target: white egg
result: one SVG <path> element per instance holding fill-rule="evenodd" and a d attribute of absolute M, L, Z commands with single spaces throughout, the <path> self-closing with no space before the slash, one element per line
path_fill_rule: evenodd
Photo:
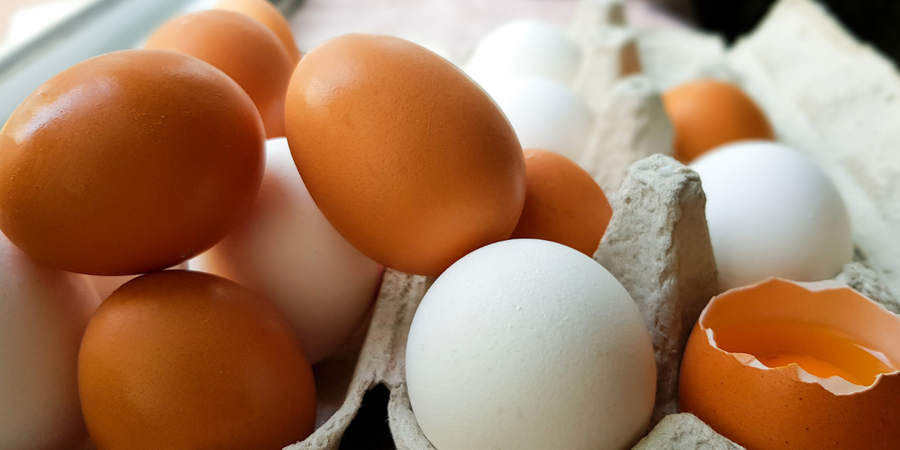
<path fill-rule="evenodd" d="M 592 120 L 591 112 L 582 100 L 562 85 L 552 81 L 535 77 L 522 77 L 513 79 L 488 91 L 500 107 L 510 121 L 524 149 L 541 149 L 557 152 L 574 161 L 578 161 L 585 149 Z"/>
<path fill-rule="evenodd" d="M 34 262 L 0 233 L 0 450 L 50 450 L 80 448 L 87 442 L 87 433 L 80 407 L 77 383 L 77 357 L 82 336 L 91 316 L 99 304 L 99 299 L 86 275 L 69 273 Z"/>
<path fill-rule="evenodd" d="M 438 277 L 423 299 L 412 321 L 406 354 L 406 370 L 411 407 L 426 437 L 440 450 L 627 449 L 643 436 L 650 421 L 655 395 L 656 367 L 649 333 L 635 304 L 620 283 L 596 261 L 566 246 L 542 240 L 514 239 L 486 246 L 463 257 Z"/>
<path fill-rule="evenodd" d="M 578 70 L 581 54 L 579 47 L 560 30 L 548 24 L 533 20 L 517 20 L 498 27 L 482 39 L 475 49 L 465 68 L 466 72 L 480 84 L 485 85 L 501 82 L 506 78 L 529 75 L 547 78 L 569 86 Z"/>
<path fill-rule="evenodd" d="M 311 198 L 293 162 L 286 139 L 280 138 L 267 141 L 267 162 L 263 182 L 248 218 L 211 250 L 191 261 L 192 269 L 216 274 L 232 280 L 271 300 L 281 309 L 299 337 L 310 361 L 314 363 L 324 358 L 355 331 L 372 305 L 381 279 L 382 267 L 358 251 L 333 228 Z"/>
<path fill-rule="evenodd" d="M 776 143 L 760 141 L 749 141 L 726 145 L 707 153 L 690 165 L 699 175 L 707 197 L 706 214 L 714 253 L 718 268 L 720 289 L 725 290 L 757 282 L 769 277 L 778 277 L 798 281 L 812 281 L 833 278 L 851 261 L 853 250 L 850 220 L 843 201 L 834 184 L 820 167 L 800 153 Z"/>

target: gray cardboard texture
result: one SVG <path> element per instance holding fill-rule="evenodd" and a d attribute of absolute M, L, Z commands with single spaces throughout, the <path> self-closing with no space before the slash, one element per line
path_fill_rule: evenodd
<path fill-rule="evenodd" d="M 677 412 L 678 378 L 681 358 L 689 335 L 703 308 L 718 291 L 716 267 L 705 218 L 705 199 L 698 174 L 667 156 L 655 155 L 631 165 L 614 206 L 614 215 L 594 257 L 621 282 L 638 305 L 650 331 L 658 369 L 656 402 L 652 423 L 658 422 L 665 415 Z"/>
<path fill-rule="evenodd" d="M 742 450 L 742 447 L 719 435 L 708 426 L 692 414 L 682 413 L 667 416 L 642 440 L 632 450 Z"/>
<path fill-rule="evenodd" d="M 598 183 L 606 194 L 610 202 L 614 202 L 629 166 L 639 160 L 658 153 L 670 154 L 675 136 L 671 124 L 665 113 L 658 93 L 649 80 L 644 75 L 634 75 L 620 80 L 611 86 L 611 90 L 604 95 L 604 101 L 601 107 L 594 111 L 595 121 L 588 137 L 587 147 L 579 163 Z"/>
<path fill-rule="evenodd" d="M 302 442 L 286 447 L 285 450 L 334 450 L 339 447 L 341 438 L 360 408 L 364 394 L 378 384 L 383 384 L 392 392 L 389 406 L 395 413 L 390 426 L 397 442 L 397 434 L 411 428 L 401 424 L 396 429 L 393 422 L 400 421 L 407 424 L 404 414 L 397 414 L 398 406 L 390 407 L 395 403 L 396 390 L 401 389 L 405 394 L 404 365 L 406 338 L 413 315 L 425 292 L 425 277 L 405 274 L 386 268 L 370 326 L 346 399 L 340 409 L 308 438 Z M 417 447 L 425 450 L 429 447 Z"/>

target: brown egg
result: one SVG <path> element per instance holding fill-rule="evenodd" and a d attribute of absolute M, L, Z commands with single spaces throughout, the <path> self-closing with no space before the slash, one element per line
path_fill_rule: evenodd
<path fill-rule="evenodd" d="M 731 84 L 711 79 L 704 79 L 686 83 L 671 89 L 663 95 L 664 107 L 673 125 L 675 133 L 674 155 L 682 162 L 689 162 L 706 152 L 721 145 L 742 140 L 774 140 L 774 133 L 765 115 L 752 99 L 737 87 Z"/>
<path fill-rule="evenodd" d="M 89 324 L 80 348 L 78 373 L 80 398 L 89 433 L 98 450 L 216 449 L 220 450 L 277 449 L 306 438 L 313 431 L 316 413 L 316 396 L 312 370 L 295 335 L 286 321 L 273 306 L 235 283 L 209 274 L 183 271 L 165 271 L 145 275 L 127 283 L 102 304 Z"/>
<path fill-rule="evenodd" d="M 592 177 L 582 168 L 564 156 L 554 152 L 543 150 L 524 150 L 527 188 L 525 204 L 517 226 L 511 238 L 531 238 L 547 240 L 566 245 L 592 257 L 598 246 L 612 216 L 612 209 L 604 193 Z"/>
<path fill-rule="evenodd" d="M 199 60 L 175 53 L 146 50 L 129 50 L 100 56 L 73 66 L 41 86 L 18 107 L 0 133 L 0 228 L 14 243 L 34 259 L 68 271 L 100 275 L 128 275 L 163 269 L 180 263 L 209 248 L 225 236 L 240 216 L 249 210 L 261 182 L 264 168 L 264 131 L 259 115 L 245 91 L 220 71 Z"/>
<path fill-rule="evenodd" d="M 223 0 L 216 5 L 215 9 L 227 10 L 241 13 L 258 21 L 270 29 L 277 36 L 284 46 L 295 63 L 300 61 L 301 53 L 297 46 L 289 23 L 279 10 L 270 2 L 266 0 Z"/>
<path fill-rule="evenodd" d="M 680 407 L 684 411 L 693 413 L 720 433 L 748 449 L 785 450 L 900 449 L 900 411 L 897 407 L 900 387 L 900 318 L 849 288 L 834 282 L 796 283 L 778 279 L 770 279 L 755 285 L 731 290 L 713 299 L 703 312 L 689 340 L 682 363 L 680 379 Z"/>
<path fill-rule="evenodd" d="M 220 10 L 206 10 L 174 18 L 164 24 L 149 37 L 144 46 L 149 49 L 171 50 L 193 56 L 213 65 L 235 80 L 247 93 L 256 105 L 262 117 L 268 138 L 284 136 L 284 106 L 285 94 L 295 63 L 278 36 L 258 21 L 236 12 Z"/>
<path fill-rule="evenodd" d="M 331 39 L 307 53 L 297 67 L 289 87 L 286 114 L 287 136 L 296 165 L 317 205 L 339 233 L 362 252 L 383 265 L 409 273 L 437 275 L 462 256 L 482 246 L 508 238 L 519 219 L 525 196 L 525 170 L 521 148 L 510 124 L 491 98 L 457 67 L 420 46 L 395 37 L 353 34 Z"/>

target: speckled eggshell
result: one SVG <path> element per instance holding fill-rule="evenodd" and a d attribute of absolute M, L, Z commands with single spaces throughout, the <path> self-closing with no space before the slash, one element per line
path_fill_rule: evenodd
<path fill-rule="evenodd" d="M 146 48 L 180 52 L 200 59 L 218 68 L 239 84 L 251 98 L 261 114 L 268 138 L 284 136 L 284 103 L 286 90 L 296 63 L 280 39 L 274 32 L 258 21 L 238 12 L 215 9 L 201 11 L 174 18 L 165 23 L 148 38 L 145 44 Z"/>
<path fill-rule="evenodd" d="M 432 52 L 403 39 L 388 36 L 353 34 L 328 40 L 306 54 L 297 67 L 288 90 L 286 114 L 287 136 L 296 165 L 313 199 L 338 232 L 367 256 L 386 266 L 409 273 L 436 275 L 471 250 L 510 237 L 521 212 L 525 194 L 525 171 L 521 147 L 511 126 L 492 99 L 458 68 Z"/>
<path fill-rule="evenodd" d="M 85 419 L 92 439 L 98 450 L 195 448 L 276 450 L 305 438 L 313 431 L 316 414 L 316 395 L 312 370 L 293 331 L 274 306 L 233 282 L 205 273 L 172 270 L 148 274 L 127 283 L 102 304 L 88 326 L 82 342 L 78 360 L 78 385 Z"/>
<path fill-rule="evenodd" d="M 574 249 L 553 242 L 529 239 L 515 239 L 489 245 L 462 258 L 439 277 L 425 295 L 412 321 L 406 353 L 406 371 L 411 405 L 423 433 L 438 450 L 449 450 L 628 449 L 644 436 L 650 419 L 655 397 L 656 369 L 650 336 L 637 307 L 622 285 L 598 263 Z"/>
<path fill-rule="evenodd" d="M 311 362 L 315 363 L 327 356 L 358 327 L 374 301 L 382 274 L 382 267 L 358 251 L 337 233 L 314 203 L 294 165 L 286 140 L 281 138 L 268 141 L 266 173 L 257 198 L 247 217 L 222 241 L 206 253 L 191 261 L 192 268 L 228 278 L 270 300 L 280 308 L 299 337 Z"/>
<path fill-rule="evenodd" d="M 225 236 L 240 216 L 249 209 L 263 176 L 265 139 L 262 122 L 250 98 L 234 81 L 208 63 L 177 53 L 152 50 L 126 50 L 95 57 L 65 70 L 37 89 L 16 109 L 0 133 L 0 229 L 32 258 L 68 271 L 98 275 L 124 275 L 139 274 L 174 266 L 208 249 Z"/>
<path fill-rule="evenodd" d="M 567 158 L 554 152 L 536 149 L 524 150 L 526 165 L 527 194 L 524 209 L 511 238 L 531 238 L 548 240 L 566 245 L 592 257 L 596 251 L 612 215 L 612 209 L 603 191 L 594 179 L 583 169 Z"/>
<path fill-rule="evenodd" d="M 80 407 L 77 388 L 77 356 L 82 335 L 92 314 L 100 302 L 86 276 L 66 272 L 34 262 L 0 233 L 0 450 L 40 450 L 81 449 L 88 439 Z"/>

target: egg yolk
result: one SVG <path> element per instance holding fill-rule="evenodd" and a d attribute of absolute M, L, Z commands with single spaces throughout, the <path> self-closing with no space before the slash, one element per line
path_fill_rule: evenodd
<path fill-rule="evenodd" d="M 826 326 L 793 320 L 768 320 L 764 321 L 753 321 L 725 326 L 717 326 L 713 330 L 716 346 L 722 350 L 733 353 L 745 353 L 753 355 L 764 365 L 771 368 L 782 367 L 795 362 L 805 371 L 819 378 L 840 377 L 851 383 L 862 386 L 870 386 L 879 374 L 892 372 L 896 370 L 883 354 L 867 346 L 845 333 Z"/>

